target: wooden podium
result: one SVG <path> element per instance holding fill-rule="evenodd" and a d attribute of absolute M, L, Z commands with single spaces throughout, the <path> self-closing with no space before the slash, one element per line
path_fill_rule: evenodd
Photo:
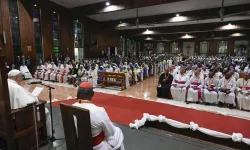
<path fill-rule="evenodd" d="M 0 149 L 3 150 L 28 150 L 32 149 L 36 147 L 36 140 L 35 125 L 34 118 L 33 105 L 20 109 L 13 111 L 11 110 L 9 96 L 7 77 L 5 70 L 5 56 L 0 56 L 0 142 L 1 140 Z M 47 140 L 46 118 L 45 113 L 45 102 L 40 102 L 36 104 L 36 114 L 39 114 L 36 121 L 38 126 L 38 136 L 39 145 L 45 144 Z"/>

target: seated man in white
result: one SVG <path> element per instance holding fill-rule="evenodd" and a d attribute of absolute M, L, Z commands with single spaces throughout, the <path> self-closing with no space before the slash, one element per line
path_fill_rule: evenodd
<path fill-rule="evenodd" d="M 198 103 L 202 101 L 203 100 L 202 95 L 202 90 L 204 86 L 204 76 L 199 74 L 201 73 L 197 69 L 193 71 L 194 73 L 188 82 L 189 87 L 188 92 L 187 103 L 191 102 L 195 102 Z"/>
<path fill-rule="evenodd" d="M 115 150 L 119 149 L 121 150 L 125 150 L 123 145 L 124 137 L 122 132 L 120 128 L 114 126 L 108 116 L 104 108 L 103 107 L 99 107 L 90 102 L 94 94 L 93 87 L 89 82 L 82 82 L 78 88 L 77 97 L 78 102 L 72 105 L 74 106 L 86 109 L 88 109 L 90 114 L 91 126 L 93 141 L 94 146 L 93 149 L 96 150 Z M 101 138 L 103 140 L 97 140 Z M 75 121 L 77 121 L 76 118 Z"/>
<path fill-rule="evenodd" d="M 24 61 L 21 67 L 20 65 L 20 71 L 21 73 L 24 77 L 24 79 L 31 79 L 32 77 L 31 72 L 30 74 L 29 70 L 25 64 L 25 63 Z"/>
<path fill-rule="evenodd" d="M 44 77 L 45 75 L 44 80 L 46 81 L 50 80 L 50 73 L 52 72 L 51 68 L 52 70 L 52 65 L 49 60 L 48 63 L 46 70 L 48 71 L 46 71 Z"/>
<path fill-rule="evenodd" d="M 245 73 L 243 78 L 238 79 L 236 84 L 238 93 L 237 98 L 239 106 L 240 109 L 249 110 L 250 110 L 250 89 L 249 74 L 247 73 Z"/>
<path fill-rule="evenodd" d="M 55 81 L 57 72 L 57 67 L 54 63 L 53 61 L 52 64 L 51 62 L 52 68 L 49 70 L 51 71 L 50 74 L 50 81 Z"/>
<path fill-rule="evenodd" d="M 236 82 L 234 77 L 232 77 L 232 72 L 230 71 L 225 74 L 225 78 L 224 76 L 219 82 L 219 97 L 218 102 L 219 100 L 219 106 L 222 107 L 224 103 L 225 104 L 229 105 L 230 110 L 231 109 L 235 106 L 236 106 L 235 100 L 235 96 Z"/>
<path fill-rule="evenodd" d="M 188 78 L 186 74 L 185 73 L 185 69 L 183 66 L 180 71 L 180 73 L 176 74 L 174 77 L 171 88 L 171 92 L 173 99 L 179 101 L 183 101 L 183 103 L 186 99 L 186 90 Z"/>
<path fill-rule="evenodd" d="M 19 85 L 21 83 L 22 79 L 22 75 L 20 71 L 15 69 L 12 69 L 8 74 L 8 83 L 9 95 L 10 99 L 11 109 L 16 110 L 14 109 L 19 109 L 25 107 L 29 104 L 34 103 L 38 101 L 38 98 L 34 96 L 24 88 L 23 87 Z M 51 136 L 52 135 L 51 128 L 51 121 L 50 114 L 47 108 L 45 108 L 46 117 L 47 135 L 47 136 Z"/>
<path fill-rule="evenodd" d="M 41 79 L 40 76 L 42 69 L 43 68 L 45 67 L 40 63 L 37 67 L 37 69 L 34 74 L 34 78 L 39 79 Z"/>
<path fill-rule="evenodd" d="M 217 104 L 218 102 L 218 88 L 219 80 L 214 77 L 214 72 L 210 71 L 204 82 L 205 83 L 204 94 L 204 100 L 206 104 L 214 104 L 212 103 Z"/>

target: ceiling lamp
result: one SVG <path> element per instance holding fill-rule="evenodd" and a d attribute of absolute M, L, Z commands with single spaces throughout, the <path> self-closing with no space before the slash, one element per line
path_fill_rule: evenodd
<path fill-rule="evenodd" d="M 144 40 L 153 40 L 153 38 L 150 38 L 149 36 Z"/>
<path fill-rule="evenodd" d="M 229 36 L 234 37 L 246 36 L 244 35 L 246 34 L 239 33 L 234 33 Z"/>
<path fill-rule="evenodd" d="M 108 2 L 106 2 L 106 6 L 109 6 L 111 4 Z"/>
<path fill-rule="evenodd" d="M 183 39 L 188 39 L 193 38 L 195 37 L 187 34 L 186 35 L 181 37 Z"/>
<path fill-rule="evenodd" d="M 34 4 L 35 8 L 37 5 L 38 4 Z"/>
<path fill-rule="evenodd" d="M 176 14 L 176 17 L 179 17 L 179 14 Z"/>

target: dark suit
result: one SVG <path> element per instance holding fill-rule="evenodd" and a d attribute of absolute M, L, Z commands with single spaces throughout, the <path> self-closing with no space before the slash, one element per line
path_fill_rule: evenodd
<path fill-rule="evenodd" d="M 159 86 L 160 84 L 160 88 L 158 85 L 157 89 L 157 96 L 160 97 L 165 98 L 172 99 L 170 92 L 171 85 L 173 80 L 173 76 L 171 74 L 167 75 L 164 73 L 162 73 L 159 78 L 158 84 Z M 165 82 L 162 80 L 166 79 L 166 81 Z"/>

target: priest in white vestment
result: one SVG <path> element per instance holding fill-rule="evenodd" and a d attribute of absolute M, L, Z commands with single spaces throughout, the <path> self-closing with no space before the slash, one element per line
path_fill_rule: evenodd
<path fill-rule="evenodd" d="M 123 133 L 122 133 L 121 129 L 113 125 L 113 124 L 109 118 L 104 108 L 103 107 L 99 107 L 92 103 L 91 104 L 91 100 L 94 94 L 93 87 L 89 82 L 85 82 L 81 83 L 78 89 L 77 96 L 77 100 L 79 101 L 72 105 L 78 107 L 83 108 L 89 110 L 90 115 L 91 127 L 92 136 L 93 142 L 93 150 L 115 150 L 119 149 L 121 150 L 125 150 L 123 143 L 124 139 Z M 75 118 L 76 129 L 77 127 L 77 121 L 79 121 Z M 83 134 L 85 133 L 80 133 Z"/>
<path fill-rule="evenodd" d="M 202 101 L 203 99 L 202 92 L 203 94 L 204 80 L 204 76 L 202 75 L 201 77 L 200 72 L 200 71 L 196 69 L 196 70 L 193 71 L 194 73 L 188 82 L 189 87 L 188 92 L 187 99 L 187 103 L 192 102 L 197 102 L 197 103 Z"/>
<path fill-rule="evenodd" d="M 237 93 L 238 106 L 240 109 L 249 110 L 250 110 L 250 83 L 249 74 L 247 73 L 245 73 L 243 78 L 238 79 L 236 84 L 237 88 L 238 94 Z"/>
<path fill-rule="evenodd" d="M 49 61 L 48 63 L 44 77 L 45 82 L 46 81 L 50 80 L 50 72 L 51 74 L 53 70 L 52 69 L 52 65 Z"/>
<path fill-rule="evenodd" d="M 22 75 L 23 75 L 25 79 L 31 79 L 32 77 L 31 72 L 30 74 L 29 70 L 25 64 L 25 63 L 24 61 L 21 67 L 20 65 L 20 71 Z"/>
<path fill-rule="evenodd" d="M 217 104 L 218 102 L 218 88 L 219 80 L 214 77 L 214 72 L 210 71 L 204 82 L 205 83 L 204 94 L 204 100 L 206 104 Z"/>
<path fill-rule="evenodd" d="M 171 88 L 171 92 L 173 99 L 179 101 L 183 101 L 183 103 L 186 99 L 186 90 L 188 78 L 186 74 L 185 76 L 185 68 L 183 68 L 185 67 L 181 68 L 180 73 L 176 74 L 174 77 Z"/>
<path fill-rule="evenodd" d="M 8 74 L 8 83 L 9 95 L 11 107 L 12 110 L 19 109 L 25 107 L 29 104 L 31 104 L 37 102 L 38 102 L 38 98 L 33 95 L 24 88 L 23 87 L 19 85 L 22 80 L 22 75 L 20 71 L 15 69 L 12 69 Z M 45 108 L 46 117 L 47 135 L 47 136 L 51 136 L 52 135 L 51 128 L 51 119 L 50 114 L 47 108 Z"/>
<path fill-rule="evenodd" d="M 219 105 L 220 107 L 224 105 L 222 104 L 228 104 L 230 109 L 231 109 L 235 106 L 236 106 L 235 100 L 235 96 L 236 82 L 234 77 L 232 77 L 232 72 L 228 71 L 230 72 L 227 72 L 223 78 L 219 81 L 219 97 L 218 102 L 219 100 Z"/>
<path fill-rule="evenodd" d="M 97 81 L 98 79 L 98 74 L 96 69 L 94 65 L 92 65 L 91 68 L 88 73 L 88 82 L 89 82 L 95 87 L 99 86 L 98 85 Z"/>

